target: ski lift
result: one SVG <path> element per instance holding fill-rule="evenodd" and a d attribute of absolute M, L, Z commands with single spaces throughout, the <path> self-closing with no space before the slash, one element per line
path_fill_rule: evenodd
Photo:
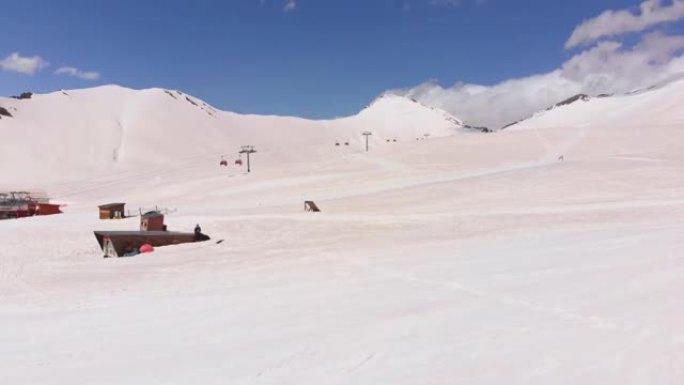
<path fill-rule="evenodd" d="M 227 159 L 226 161 L 224 158 L 224 156 L 221 156 L 220 165 L 221 166 L 227 167 L 228 165 Z"/>
<path fill-rule="evenodd" d="M 239 159 L 235 160 L 235 165 L 241 166 L 242 164 L 241 153 L 239 156 Z"/>
<path fill-rule="evenodd" d="M 340 146 L 340 143 L 336 141 L 335 144 L 335 146 Z"/>

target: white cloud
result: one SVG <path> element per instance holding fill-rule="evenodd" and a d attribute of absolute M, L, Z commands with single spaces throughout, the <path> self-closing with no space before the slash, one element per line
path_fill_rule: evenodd
<path fill-rule="evenodd" d="M 488 0 L 472 0 L 468 1 L 464 0 L 428 0 L 428 4 L 431 6 L 440 7 L 451 7 L 455 8 L 460 7 L 467 3 L 473 3 L 477 5 L 481 5 L 485 4 Z"/>
<path fill-rule="evenodd" d="M 674 0 L 670 5 L 664 6 L 657 0 L 648 0 L 641 4 L 641 13 L 636 15 L 628 11 L 608 11 L 596 18 L 586 21 L 576 28 L 566 45 L 572 47 L 586 42 L 593 45 L 576 54 L 554 71 L 506 81 L 490 86 L 460 83 L 446 88 L 434 82 L 427 82 L 414 88 L 389 91 L 402 95 L 408 96 L 450 112 L 470 124 L 498 128 L 529 116 L 534 113 L 567 98 L 580 93 L 595 95 L 605 93 L 620 93 L 648 87 L 684 74 L 684 35 L 668 35 L 658 32 L 642 33 L 652 26 L 684 17 L 684 0 Z M 617 41 L 598 41 L 601 37 L 616 36 L 630 32 L 642 32 L 637 44 L 629 46 Z"/>
<path fill-rule="evenodd" d="M 61 67 L 55 71 L 55 74 L 65 74 L 86 80 L 95 80 L 99 79 L 100 75 L 98 72 L 90 71 L 83 71 L 74 67 Z"/>
<path fill-rule="evenodd" d="M 409 0 L 404 0 L 402 4 L 402 9 L 404 12 L 408 12 L 412 10 L 414 4 L 421 7 L 426 5 L 430 7 L 453 8 L 458 8 L 468 4 L 474 4 L 479 6 L 487 3 L 488 0 Z"/>
<path fill-rule="evenodd" d="M 462 5 L 462 1 L 460 0 L 430 0 L 429 4 L 435 6 L 445 6 L 458 7 Z"/>
<path fill-rule="evenodd" d="M 585 21 L 575 28 L 572 34 L 564 46 L 567 48 L 572 48 L 582 44 L 592 43 L 603 37 L 617 36 L 625 33 L 645 31 L 648 28 L 662 23 L 676 21 L 684 18 L 684 0 L 673 0 L 670 5 L 663 5 L 661 0 L 647 0 L 640 4 L 640 12 L 635 14 L 628 10 L 609 10 L 594 18 Z"/>
<path fill-rule="evenodd" d="M 0 68 L 5 71 L 17 72 L 30 75 L 34 74 L 50 64 L 39 56 L 25 57 L 16 52 L 14 52 L 4 59 L 0 61 Z"/>
<path fill-rule="evenodd" d="M 284 0 L 283 11 L 286 12 L 291 12 L 296 10 L 297 6 L 297 0 Z M 266 0 L 259 0 L 259 7 L 263 9 L 266 4 Z M 283 2 L 279 1 L 277 2 L 283 4 L 281 3 Z"/>
<path fill-rule="evenodd" d="M 491 86 L 485 86 L 459 83 L 447 89 L 433 82 L 428 82 L 411 89 L 390 91 L 417 99 L 424 103 L 445 109 L 470 124 L 497 128 L 524 118 L 536 112 L 578 93 L 594 95 L 602 93 L 618 93 L 644 88 L 684 72 L 684 56 L 679 55 L 684 48 L 684 36 L 669 36 L 658 33 L 650 33 L 642 37 L 639 43 L 632 47 L 625 47 L 621 43 L 609 41 L 600 43 L 593 47 L 577 54 L 566 62 L 558 69 L 548 73 L 510 80 Z"/>
<path fill-rule="evenodd" d="M 639 44 L 630 49 L 625 49 L 621 43 L 611 41 L 603 42 L 573 57 L 562 66 L 562 75 L 573 81 L 582 83 L 588 92 L 600 92 L 607 89 L 626 90 L 646 85 L 644 82 L 651 82 L 661 76 L 664 70 L 667 76 L 674 75 L 668 71 L 668 65 L 677 53 L 684 49 L 684 36 L 668 36 L 655 32 L 644 36 Z"/>
<path fill-rule="evenodd" d="M 297 5 L 296 0 L 287 0 L 285 5 L 284 7 L 284 11 L 287 12 L 293 11 L 296 9 Z"/>

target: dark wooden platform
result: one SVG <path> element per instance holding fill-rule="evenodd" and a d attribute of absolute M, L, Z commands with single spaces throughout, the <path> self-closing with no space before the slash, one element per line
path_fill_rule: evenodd
<path fill-rule="evenodd" d="M 317 212 L 321 212 L 319 208 L 314 201 L 305 201 L 304 203 L 304 207 L 305 211 Z"/>
<path fill-rule="evenodd" d="M 187 243 L 196 242 L 196 238 L 194 233 L 188 233 L 164 231 L 94 231 L 94 234 L 103 252 L 105 257 L 119 257 L 125 254 L 127 246 L 134 248 L 139 248 L 144 244 L 149 244 L 155 247 Z"/>

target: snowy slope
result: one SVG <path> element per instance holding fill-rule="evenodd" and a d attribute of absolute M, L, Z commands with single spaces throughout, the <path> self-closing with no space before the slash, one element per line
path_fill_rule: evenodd
<path fill-rule="evenodd" d="M 332 120 L 314 121 L 289 117 L 242 115 L 217 110 L 198 99 L 180 92 L 159 89 L 133 90 L 115 86 L 105 86 L 91 89 L 61 91 L 22 100 L 0 98 L 0 104 L 14 115 L 0 120 L 0 131 L 4 134 L 0 146 L 0 172 L 5 182 L 33 183 L 37 180 L 66 180 L 95 174 L 110 169 L 120 169 L 155 164 L 173 164 L 197 156 L 212 156 L 217 160 L 222 153 L 234 157 L 241 145 L 252 144 L 268 158 L 279 161 L 316 158 L 328 155 L 335 141 L 352 141 L 359 148 L 362 132 L 368 130 L 374 133 L 373 142 L 378 143 L 388 138 L 407 140 L 429 133 L 435 136 L 451 135 L 463 129 L 461 122 L 442 111 L 428 108 L 401 97 L 383 96 L 355 116 Z M 296 146 L 300 151 L 291 151 Z"/>
<path fill-rule="evenodd" d="M 104 108 L 95 95 L 75 101 L 69 116 L 84 112 L 80 105 L 88 105 L 88 124 L 99 125 L 108 145 L 122 143 L 117 161 L 104 156 L 91 178 L 45 182 L 40 186 L 55 200 L 68 203 L 62 215 L 0 221 L 0 379 L 6 384 L 329 384 L 398 385 L 431 384 L 675 385 L 684 383 L 684 279 L 684 132 L 679 118 L 679 84 L 611 101 L 612 117 L 589 101 L 547 112 L 545 129 L 510 129 L 486 135 L 450 135 L 452 124 L 444 125 L 442 116 L 404 99 L 383 98 L 353 117 L 319 123 L 295 118 L 246 116 L 214 111 L 196 99 L 197 106 L 158 91 L 105 89 L 108 115 L 95 112 Z M 165 218 L 170 230 L 191 230 L 197 222 L 216 242 L 160 247 L 153 253 L 129 258 L 103 259 L 92 232 L 96 229 L 136 229 L 138 218 L 100 222 L 96 205 L 123 200 L 131 210 L 158 205 L 174 211 Z M 43 130 L 60 146 L 67 146 L 36 111 L 60 113 L 40 98 L 62 98 L 55 93 L 27 101 L 1 101 L 17 107 L 16 118 L 0 119 L 0 128 Z M 258 139 L 253 172 L 217 166 L 217 156 L 204 149 L 223 150 L 223 145 L 203 141 L 201 151 L 183 145 L 197 139 L 193 131 L 234 147 Z M 83 172 L 78 160 L 99 154 L 62 152 L 53 162 L 34 166 L 66 174 Z M 365 153 L 357 133 L 350 148 L 333 146 L 352 130 L 366 129 L 375 126 L 372 151 Z M 74 118 L 73 140 L 85 148 L 101 146 L 98 135 L 86 141 L 80 120 Z M 141 158 L 149 140 L 165 144 L 152 150 L 173 167 Z M 153 120 L 169 124 L 163 129 L 180 136 L 177 144 L 159 128 L 143 124 Z M 303 200 L 314 199 L 323 212 L 303 213 Z M 16 151 L 27 173 L 38 175 L 28 157 Z M 402 120 L 384 112 L 416 108 Z M 116 121 L 123 116 L 126 137 L 121 141 Z M 432 138 L 418 142 L 413 137 L 429 128 Z M 384 143 L 383 138 L 402 135 L 397 143 Z M 182 155 L 169 157 L 168 148 Z"/>
<path fill-rule="evenodd" d="M 638 126 L 654 126 L 684 123 L 684 96 L 684 79 L 680 78 L 653 88 L 628 94 L 589 98 L 581 98 L 570 104 L 559 106 L 536 114 L 530 118 L 508 127 L 507 130 L 578 126 L 594 127 L 618 124 Z"/>

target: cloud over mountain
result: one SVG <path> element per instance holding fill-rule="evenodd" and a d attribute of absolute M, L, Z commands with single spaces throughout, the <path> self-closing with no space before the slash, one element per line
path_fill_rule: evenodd
<path fill-rule="evenodd" d="M 73 67 L 61 67 L 55 71 L 55 74 L 65 74 L 82 79 L 87 80 L 96 80 L 100 78 L 100 74 L 98 72 L 90 71 L 83 71 L 77 68 Z"/>
<path fill-rule="evenodd" d="M 39 56 L 22 56 L 17 52 L 12 53 L 4 59 L 0 60 L 0 68 L 5 71 L 16 72 L 31 75 L 48 66 L 50 64 Z"/>
<path fill-rule="evenodd" d="M 684 72 L 684 35 L 668 35 L 659 31 L 644 33 L 631 45 L 615 40 L 600 41 L 577 53 L 555 70 L 545 73 L 509 80 L 490 86 L 462 83 L 458 83 L 448 88 L 434 82 L 427 82 L 413 88 L 396 90 L 390 92 L 417 99 L 426 104 L 441 108 L 464 119 L 466 123 L 497 128 L 524 118 L 559 101 L 576 94 L 618 93 L 646 87 Z M 595 41 L 598 37 L 634 31 L 637 25 L 651 25 L 657 20 L 665 20 L 664 12 L 671 20 L 684 4 L 684 0 L 678 0 L 668 7 L 662 7 L 658 1 L 651 0 L 642 4 L 642 22 L 623 25 L 623 28 L 610 28 L 598 29 L 591 39 L 580 33 L 569 41 L 576 42 Z M 604 15 L 578 25 L 573 35 L 600 18 L 607 19 Z M 611 11 L 610 15 L 622 15 L 628 11 Z"/>

